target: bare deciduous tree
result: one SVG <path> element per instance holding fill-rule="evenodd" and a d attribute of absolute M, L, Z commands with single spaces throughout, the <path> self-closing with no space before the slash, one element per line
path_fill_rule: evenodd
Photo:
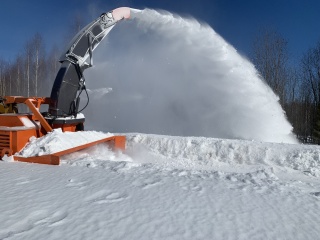
<path fill-rule="evenodd" d="M 24 77 L 26 88 L 26 96 L 29 97 L 30 95 L 30 86 L 31 76 L 30 76 L 32 57 L 32 49 L 31 42 L 29 41 L 25 44 L 24 61 L 24 68 L 25 72 L 24 73 Z"/>
<path fill-rule="evenodd" d="M 7 83 L 6 78 L 6 72 L 8 63 L 2 59 L 0 59 L 0 96 L 4 95 L 6 92 L 7 86 L 6 81 Z"/>
<path fill-rule="evenodd" d="M 308 121 L 307 125 L 308 127 L 307 131 L 310 136 L 313 135 L 319 143 L 320 135 L 314 133 L 320 131 L 319 125 L 320 109 L 320 40 L 314 47 L 309 49 L 303 57 L 301 61 L 301 67 L 302 79 L 304 87 L 305 92 L 304 93 L 304 98 L 308 100 L 308 105 L 309 111 L 306 113 Z"/>
<path fill-rule="evenodd" d="M 32 50 L 33 52 L 32 71 L 34 91 L 35 96 L 38 96 L 38 92 L 41 87 L 41 80 L 45 78 L 46 69 L 45 58 L 45 49 L 43 40 L 40 34 L 38 33 L 36 34 L 35 34 L 31 41 Z"/>
<path fill-rule="evenodd" d="M 41 78 L 45 78 L 46 72 L 45 48 L 43 40 L 40 34 L 36 33 L 25 45 L 24 62 L 24 76 L 26 87 L 26 95 L 28 96 L 33 95 L 37 96 L 40 88 L 41 88 Z"/>
<path fill-rule="evenodd" d="M 280 103 L 284 105 L 286 97 L 286 87 L 288 79 L 287 63 L 288 61 L 288 52 L 287 41 L 280 34 L 275 31 L 271 30 L 261 30 L 255 39 L 253 45 L 253 62 L 260 73 L 267 83 L 280 98 Z"/>

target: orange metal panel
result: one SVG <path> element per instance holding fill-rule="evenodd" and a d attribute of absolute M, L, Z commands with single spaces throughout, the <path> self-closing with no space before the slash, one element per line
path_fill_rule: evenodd
<path fill-rule="evenodd" d="M 20 120 L 20 116 L 12 114 L 3 114 L 2 116 L 1 114 L 0 121 L 0 126 L 13 127 L 20 126 L 24 126 L 23 122 Z"/>
<path fill-rule="evenodd" d="M 114 136 L 114 148 L 117 149 L 125 151 L 123 150 L 125 150 L 126 138 L 125 136 Z"/>
<path fill-rule="evenodd" d="M 17 156 L 13 156 L 15 161 L 27 162 L 32 163 L 46 164 L 53 165 L 59 165 L 60 163 L 60 158 L 59 156 L 51 155 L 45 155 L 41 156 L 31 157 L 24 158 L 26 157 Z"/>
<path fill-rule="evenodd" d="M 38 136 L 37 131 L 36 129 L 13 130 L 8 129 L 10 130 L 0 130 L 0 151 L 2 151 L 2 149 L 6 148 L 11 150 L 11 154 L 15 154 L 15 153 L 20 151 L 29 141 L 30 137 L 34 136 L 36 137 Z M 0 153 L 0 157 L 1 159 L 4 155 Z"/>
<path fill-rule="evenodd" d="M 53 127 L 55 129 L 57 128 L 61 128 L 63 132 L 69 131 L 70 132 L 74 132 L 76 131 L 76 127 L 75 125 L 67 124 L 54 124 Z"/>
<path fill-rule="evenodd" d="M 12 149 L 14 153 L 21 151 L 29 141 L 31 137 L 40 137 L 35 129 L 27 129 L 29 130 L 18 131 L 12 132 Z"/>
<path fill-rule="evenodd" d="M 49 104 L 51 100 L 47 97 L 32 97 L 14 96 L 5 96 L 2 98 L 4 98 L 6 103 L 25 103 L 25 101 L 29 99 L 30 100 L 33 102 L 39 102 L 39 104 Z"/>

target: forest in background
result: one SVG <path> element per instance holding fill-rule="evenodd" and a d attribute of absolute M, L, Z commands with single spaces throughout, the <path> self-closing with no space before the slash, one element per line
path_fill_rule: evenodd
<path fill-rule="evenodd" d="M 320 144 L 320 40 L 312 47 L 302 55 L 297 64 L 291 64 L 290 53 L 288 47 L 288 41 L 281 34 L 276 31 L 268 29 L 264 29 L 258 33 L 252 43 L 252 51 L 249 58 L 256 68 L 263 79 L 279 97 L 279 102 L 284 110 L 289 121 L 293 127 L 293 131 L 302 143 Z M 16 95 L 23 96 L 50 96 L 51 88 L 57 72 L 60 66 L 59 59 L 62 50 L 55 46 L 48 48 L 41 34 L 36 33 L 31 39 L 27 40 L 20 53 L 13 60 L 9 61 L 0 55 L 0 96 Z M 71 37 L 81 29 L 81 19 L 75 19 L 74 23 L 70 26 L 69 33 Z"/>
<path fill-rule="evenodd" d="M 316 43 L 303 54 L 295 65 L 290 64 L 292 61 L 288 47 L 288 42 L 279 32 L 272 30 L 261 30 L 254 40 L 252 46 L 252 52 L 250 59 L 264 80 L 279 97 L 279 101 L 286 114 L 287 118 L 293 127 L 293 131 L 301 142 L 307 143 L 320 144 L 320 40 Z"/>

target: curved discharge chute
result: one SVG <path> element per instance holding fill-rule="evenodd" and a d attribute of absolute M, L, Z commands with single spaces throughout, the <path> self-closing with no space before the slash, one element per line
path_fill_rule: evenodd
<path fill-rule="evenodd" d="M 106 13 L 101 14 L 101 16 L 82 29 L 72 40 L 63 54 L 60 59 L 61 65 L 60 69 L 57 74 L 52 90 L 50 98 L 51 98 L 51 102 L 49 105 L 49 117 L 55 118 L 60 117 L 77 116 L 80 98 L 79 97 L 81 91 L 85 89 L 85 81 L 83 75 L 83 70 L 92 66 L 92 52 L 112 29 L 119 20 L 130 18 L 130 8 L 122 7 Z"/>

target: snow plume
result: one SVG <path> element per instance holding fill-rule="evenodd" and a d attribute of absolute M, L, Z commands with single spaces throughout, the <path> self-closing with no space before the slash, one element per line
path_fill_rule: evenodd
<path fill-rule="evenodd" d="M 89 95 L 90 98 L 96 98 L 100 99 L 101 98 L 105 96 L 103 95 L 105 95 L 112 91 L 112 88 L 101 88 L 99 89 L 87 89 L 87 91 Z"/>
<path fill-rule="evenodd" d="M 136 132 L 188 136 L 199 136 L 223 138 L 256 140 L 261 141 L 295 143 L 295 139 L 291 132 L 292 128 L 288 122 L 282 109 L 278 102 L 278 98 L 263 81 L 252 64 L 241 55 L 209 26 L 192 19 L 185 19 L 167 12 L 159 12 L 154 10 L 146 9 L 140 12 L 135 12 L 133 20 L 120 22 L 113 30 L 106 41 L 100 45 L 94 54 L 95 66 L 85 72 L 89 88 L 113 88 L 112 92 L 102 96 L 98 99 L 94 98 L 85 113 L 87 118 L 87 128 L 113 132 Z"/>

